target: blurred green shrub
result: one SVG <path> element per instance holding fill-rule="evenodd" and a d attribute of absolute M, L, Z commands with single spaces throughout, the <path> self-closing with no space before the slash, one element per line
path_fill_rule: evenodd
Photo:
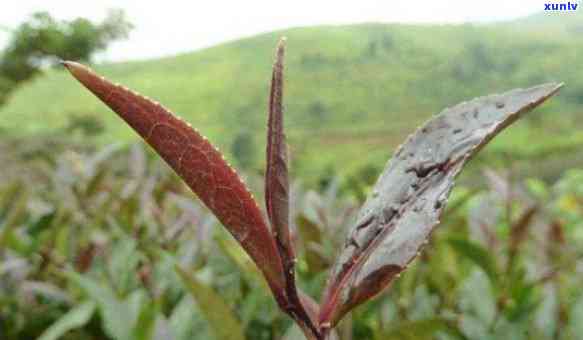
<path fill-rule="evenodd" d="M 39 73 L 43 67 L 53 64 L 60 60 L 78 60 L 89 61 L 94 54 L 103 50 L 113 41 L 127 37 L 132 26 L 127 20 L 123 11 L 113 9 L 101 23 L 94 23 L 87 19 L 79 18 L 69 21 L 58 21 L 47 12 L 39 12 L 32 14 L 29 20 L 21 24 L 11 32 L 11 39 L 7 46 L 0 55 L 0 106 L 7 98 L 9 93 L 13 91 L 19 84 L 30 79 Z"/>

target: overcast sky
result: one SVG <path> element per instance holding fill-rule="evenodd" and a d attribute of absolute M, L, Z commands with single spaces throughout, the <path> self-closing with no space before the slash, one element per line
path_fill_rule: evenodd
<path fill-rule="evenodd" d="M 123 8 L 136 27 L 129 40 L 114 44 L 101 59 L 122 60 L 163 56 L 207 47 L 221 42 L 268 31 L 297 26 L 324 24 L 340 24 L 364 22 L 453 23 L 510 19 L 527 15 L 544 10 L 545 0 L 357 0 L 350 1 L 334 0 L 301 0 L 285 1 L 249 0 L 165 0 L 161 1 L 123 0 L 68 1 L 63 0 L 16 0 L 4 2 L 0 14 L 0 27 L 15 27 L 34 11 L 47 10 L 59 19 L 68 19 L 80 16 L 98 20 L 104 17 L 108 8 Z M 0 31 L 0 47 L 6 42 L 7 34 Z"/>

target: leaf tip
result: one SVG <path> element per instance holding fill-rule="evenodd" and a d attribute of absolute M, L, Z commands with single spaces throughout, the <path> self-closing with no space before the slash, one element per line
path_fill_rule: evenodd
<path fill-rule="evenodd" d="M 285 48 L 286 42 L 287 44 L 287 39 L 289 39 L 285 36 L 281 36 L 283 37 L 280 37 L 278 44 L 278 49 L 281 48 Z"/>
<path fill-rule="evenodd" d="M 276 49 L 276 64 L 280 64 L 280 66 L 283 62 L 283 59 L 285 54 L 285 50 L 287 41 L 287 37 L 284 36 L 279 39 Z"/>
<path fill-rule="evenodd" d="M 64 60 L 60 60 L 59 63 L 72 73 L 73 73 L 80 70 L 87 69 L 87 67 L 79 63 L 71 61 Z"/>
<path fill-rule="evenodd" d="M 541 85 L 541 87 L 544 87 L 549 88 L 550 95 L 554 95 L 556 93 L 564 87 L 564 82 L 549 82 L 549 83 Z"/>
<path fill-rule="evenodd" d="M 524 91 L 540 91 L 543 93 L 531 103 L 535 106 L 531 106 L 527 109 L 529 110 L 543 103 L 549 99 L 554 96 L 561 90 L 564 85 L 564 82 L 551 82 L 536 86 Z"/>
<path fill-rule="evenodd" d="M 87 84 L 89 78 L 95 78 L 97 77 L 92 70 L 88 67 L 84 65 L 77 62 L 71 61 L 61 60 L 60 63 L 79 81 L 84 84 Z"/>

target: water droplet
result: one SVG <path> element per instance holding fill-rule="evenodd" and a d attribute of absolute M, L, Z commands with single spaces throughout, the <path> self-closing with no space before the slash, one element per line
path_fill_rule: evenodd
<path fill-rule="evenodd" d="M 500 109 L 503 108 L 504 108 L 505 104 L 506 103 L 500 102 L 496 102 L 496 108 Z"/>
<path fill-rule="evenodd" d="M 462 132 L 464 130 L 460 128 L 457 129 L 454 129 L 453 132 L 453 134 L 458 134 Z"/>

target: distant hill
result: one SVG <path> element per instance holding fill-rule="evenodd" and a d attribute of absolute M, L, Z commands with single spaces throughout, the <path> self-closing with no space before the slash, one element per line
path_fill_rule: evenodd
<path fill-rule="evenodd" d="M 483 25 L 399 25 L 371 24 L 298 28 L 265 34 L 199 51 L 162 59 L 97 66 L 96 70 L 114 81 L 121 83 L 163 103 L 205 133 L 237 162 L 258 166 L 263 161 L 264 139 L 268 86 L 274 46 L 279 36 L 288 36 L 288 53 L 285 101 L 289 140 L 294 158 L 294 169 L 308 176 L 329 170 L 347 173 L 366 171 L 367 166 L 382 167 L 395 146 L 421 122 L 446 107 L 476 96 L 552 81 L 563 81 L 567 85 L 558 97 L 505 134 L 487 150 L 487 154 L 519 159 L 563 155 L 562 162 L 583 143 L 583 70 L 581 66 L 582 38 L 570 33 L 582 21 L 543 13 L 514 22 Z M 61 70 L 50 72 L 22 88 L 0 112 L 0 129 L 17 134 L 37 134 L 65 127 L 73 116 L 94 117 L 105 125 L 107 133 L 98 140 L 105 143 L 136 138 L 119 120 Z M 541 172 L 549 167 L 541 165 Z"/>

